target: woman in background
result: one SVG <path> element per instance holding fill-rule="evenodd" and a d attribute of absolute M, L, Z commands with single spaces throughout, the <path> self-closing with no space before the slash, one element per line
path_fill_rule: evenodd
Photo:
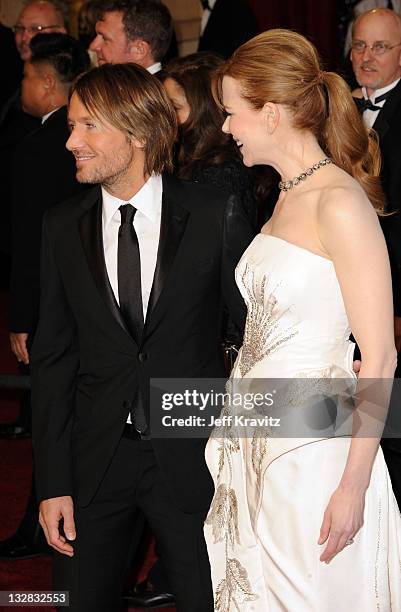
<path fill-rule="evenodd" d="M 215 70 L 223 64 L 223 59 L 211 52 L 201 52 L 173 60 L 166 67 L 160 76 L 176 111 L 179 127 L 179 139 L 177 144 L 176 165 L 176 174 L 179 178 L 210 185 L 235 194 L 240 200 L 255 230 L 257 222 L 257 210 L 255 196 L 255 190 L 250 172 L 243 166 L 237 147 L 229 136 L 221 131 L 221 126 L 224 120 L 224 114 L 214 101 L 211 90 L 211 78 Z"/>

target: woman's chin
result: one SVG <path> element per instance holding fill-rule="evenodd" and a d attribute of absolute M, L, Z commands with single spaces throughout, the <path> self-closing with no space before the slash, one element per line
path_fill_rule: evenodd
<path fill-rule="evenodd" d="M 254 165 L 254 160 L 252 158 L 245 156 L 243 156 L 243 164 L 248 167 L 250 167 Z"/>

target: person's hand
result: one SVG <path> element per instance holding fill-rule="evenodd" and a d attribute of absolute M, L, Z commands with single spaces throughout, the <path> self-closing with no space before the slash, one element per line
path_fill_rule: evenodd
<path fill-rule="evenodd" d="M 320 561 L 328 563 L 340 552 L 347 546 L 347 540 L 353 539 L 363 524 L 363 520 L 365 500 L 365 494 L 362 490 L 357 492 L 343 489 L 340 486 L 333 494 L 325 511 L 319 537 L 318 544 L 321 545 L 327 542 L 326 547 L 320 557 Z"/>
<path fill-rule="evenodd" d="M 397 352 L 398 354 L 401 350 L 401 317 L 395 316 L 394 319 L 394 328 L 395 344 Z"/>
<path fill-rule="evenodd" d="M 44 500 L 40 503 L 39 510 L 39 522 L 44 531 L 48 544 L 60 553 L 72 557 L 74 553 L 73 547 L 67 543 L 66 538 L 60 534 L 59 527 L 60 520 L 63 519 L 64 523 L 64 532 L 68 540 L 75 540 L 76 534 L 74 518 L 73 502 L 71 496 L 61 496 Z"/>
<path fill-rule="evenodd" d="M 10 332 L 9 336 L 10 338 L 11 349 L 14 354 L 19 362 L 22 361 L 25 365 L 29 365 L 29 356 L 27 348 L 28 333 L 18 333 Z"/>

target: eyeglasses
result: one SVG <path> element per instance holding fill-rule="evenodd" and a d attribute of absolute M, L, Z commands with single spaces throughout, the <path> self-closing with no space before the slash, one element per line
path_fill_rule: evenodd
<path fill-rule="evenodd" d="M 352 42 L 351 46 L 353 53 L 364 53 L 367 47 L 369 48 L 373 55 L 382 55 L 397 46 L 401 45 L 401 42 L 393 45 L 391 45 L 382 41 L 377 41 L 371 45 L 367 45 L 364 41 L 357 40 Z"/>
<path fill-rule="evenodd" d="M 40 25 L 25 27 L 21 25 L 16 25 L 12 28 L 14 33 L 22 35 L 26 32 L 33 35 L 37 34 L 44 31 L 48 29 L 56 28 L 60 28 L 61 26 L 57 24 L 56 25 L 52 25 L 44 26 Z"/>

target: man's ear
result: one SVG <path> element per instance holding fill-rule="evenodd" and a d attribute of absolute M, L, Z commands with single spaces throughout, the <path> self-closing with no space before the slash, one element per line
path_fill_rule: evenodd
<path fill-rule="evenodd" d="M 146 143 L 144 140 L 140 140 L 135 137 L 132 135 L 131 134 L 129 138 L 133 147 L 137 149 L 141 149 L 141 150 L 145 148 Z"/>
<path fill-rule="evenodd" d="M 280 116 L 280 112 L 279 108 L 277 104 L 270 102 L 264 103 L 263 110 L 266 126 L 268 133 L 271 134 L 274 132 L 279 122 Z"/>
<path fill-rule="evenodd" d="M 128 47 L 128 51 L 131 58 L 135 63 L 142 65 L 146 63 L 145 60 L 149 56 L 150 50 L 150 45 L 142 39 L 138 38 L 129 43 Z"/>
<path fill-rule="evenodd" d="M 57 82 L 55 76 L 51 73 L 49 72 L 45 72 L 43 76 L 43 88 L 49 93 L 53 93 L 55 90 L 57 86 Z"/>

